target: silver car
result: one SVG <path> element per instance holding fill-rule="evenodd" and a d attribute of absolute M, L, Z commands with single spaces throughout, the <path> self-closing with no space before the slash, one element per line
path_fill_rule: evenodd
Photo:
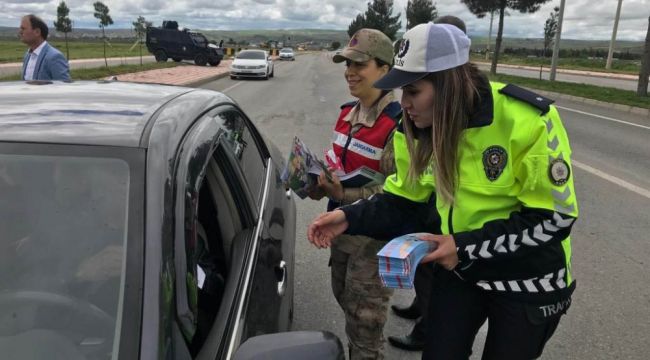
<path fill-rule="evenodd" d="M 294 52 L 292 48 L 284 48 L 280 50 L 279 55 L 279 59 L 282 60 L 288 60 L 295 61 L 295 56 Z"/>
<path fill-rule="evenodd" d="M 267 79 L 274 76 L 274 69 L 273 62 L 267 52 L 263 50 L 244 50 L 237 54 L 230 67 L 230 75 L 231 79 L 235 79 L 239 77 L 260 78 Z"/>

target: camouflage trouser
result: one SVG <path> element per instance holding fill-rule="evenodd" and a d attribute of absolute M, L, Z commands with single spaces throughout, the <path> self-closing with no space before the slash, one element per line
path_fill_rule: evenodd
<path fill-rule="evenodd" d="M 388 304 L 393 291 L 382 286 L 378 273 L 378 260 L 376 254 L 386 243 L 362 236 L 355 236 L 341 235 L 334 242 L 331 248 L 331 276 L 332 288 L 334 295 L 344 312 L 346 321 L 346 332 L 351 360 L 364 359 L 383 359 L 384 341 L 383 330 L 387 317 Z"/>

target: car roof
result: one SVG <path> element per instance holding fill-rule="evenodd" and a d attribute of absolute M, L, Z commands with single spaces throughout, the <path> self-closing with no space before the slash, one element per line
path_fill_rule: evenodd
<path fill-rule="evenodd" d="M 135 147 L 142 147 L 141 142 L 146 135 L 149 121 L 156 118 L 166 104 L 176 102 L 176 98 L 184 96 L 192 100 L 193 109 L 185 109 L 188 118 L 204 108 L 206 103 L 231 99 L 220 93 L 173 86 L 146 84 L 124 83 L 117 81 L 83 81 L 67 83 L 56 82 L 37 85 L 36 82 L 0 82 L 0 141 L 73 144 L 100 145 Z M 189 126 L 187 120 L 180 119 L 184 126 Z"/>

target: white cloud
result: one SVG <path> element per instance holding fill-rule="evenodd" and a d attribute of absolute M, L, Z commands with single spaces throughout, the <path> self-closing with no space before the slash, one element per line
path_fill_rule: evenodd
<path fill-rule="evenodd" d="M 259 28 L 321 28 L 345 30 L 353 18 L 359 13 L 365 11 L 367 0 L 176 0 L 104 0 L 115 23 L 114 28 L 128 28 L 137 16 L 141 15 L 158 25 L 164 20 L 177 20 L 181 26 L 189 28 L 227 30 Z M 566 2 L 562 38 L 597 39 L 607 40 L 611 37 L 617 1 L 571 0 Z M 0 0 L 0 26 L 17 26 L 22 15 L 29 13 L 37 14 L 50 23 L 56 19 L 56 10 L 59 0 Z M 542 37 L 544 23 L 552 9 L 560 4 L 560 0 L 552 0 L 543 5 L 539 11 L 533 14 L 524 14 L 510 10 L 510 16 L 505 17 L 504 36 L 509 37 L 520 37 L 537 38 Z M 644 40 L 650 14 L 650 0 L 624 0 L 618 30 L 618 39 Z M 487 36 L 490 21 L 489 16 L 479 19 L 468 11 L 465 5 L 458 0 L 433 0 L 440 15 L 450 14 L 458 16 L 467 23 L 468 32 L 474 36 Z M 96 27 L 97 20 L 93 18 L 93 0 L 66 0 L 71 10 L 70 15 L 76 27 Z M 405 9 L 407 0 L 394 0 L 394 13 L 400 12 L 405 26 Z M 498 25 L 495 18 L 493 35 Z"/>

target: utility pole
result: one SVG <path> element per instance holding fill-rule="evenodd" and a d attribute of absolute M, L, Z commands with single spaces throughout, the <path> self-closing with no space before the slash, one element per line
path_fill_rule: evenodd
<path fill-rule="evenodd" d="M 549 78 L 550 81 L 555 81 L 557 64 L 559 55 L 561 34 L 562 30 L 563 18 L 564 9 L 565 5 L 565 0 L 561 0 L 560 8 L 559 12 L 558 23 L 554 41 L 552 60 Z"/>
<path fill-rule="evenodd" d="M 491 38 L 493 22 L 494 12 L 495 11 L 491 11 L 490 24 L 488 37 L 486 49 L 486 60 L 489 60 L 489 54 Z"/>
<path fill-rule="evenodd" d="M 620 16 L 620 14 L 622 3 L 623 0 L 619 0 L 618 3 L 615 20 L 614 22 L 614 26 L 610 43 L 607 61 L 606 62 L 606 69 L 611 69 L 611 68 L 614 46 L 616 39 L 617 29 Z"/>

